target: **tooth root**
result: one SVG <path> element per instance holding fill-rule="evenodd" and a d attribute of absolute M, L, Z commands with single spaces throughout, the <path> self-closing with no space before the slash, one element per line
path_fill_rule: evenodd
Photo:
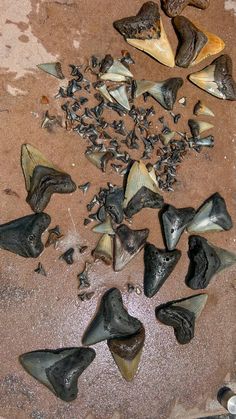
<path fill-rule="evenodd" d="M 162 0 L 162 6 L 166 14 L 170 17 L 174 17 L 181 14 L 183 10 L 184 10 L 186 6 L 191 5 L 201 9 L 206 9 L 209 5 L 209 1 L 211 0 L 183 0 L 179 1 L 173 0 Z"/>
<path fill-rule="evenodd" d="M 135 97 L 136 98 L 138 97 L 149 90 L 155 86 L 156 82 L 144 80 L 136 80 L 136 84 Z"/>
<path fill-rule="evenodd" d="M 204 308 L 208 298 L 208 295 L 206 294 L 200 294 L 182 300 L 173 304 L 174 307 L 182 307 L 194 313 L 196 320 L 200 315 L 201 313 Z"/>
<path fill-rule="evenodd" d="M 164 202 L 162 196 L 157 193 L 156 193 L 145 187 L 142 187 L 134 196 L 129 202 L 127 206 L 124 210 L 125 213 L 128 218 L 130 218 L 142 209 L 145 208 L 160 208 L 163 206 Z"/>
<path fill-rule="evenodd" d="M 167 209 L 162 215 L 162 222 L 163 226 L 166 245 L 169 250 L 174 250 L 184 230 L 194 217 L 195 211 L 194 209 L 190 207 L 177 209 L 171 205 L 168 205 Z"/>
<path fill-rule="evenodd" d="M 188 122 L 191 132 L 191 133 L 193 137 L 197 137 L 202 133 L 214 127 L 215 126 L 209 123 L 204 121 L 200 121 L 192 119 L 189 119 Z"/>
<path fill-rule="evenodd" d="M 60 79 L 64 79 L 65 78 L 62 72 L 61 66 L 60 62 L 56 62 L 52 63 L 48 63 L 38 64 L 37 67 L 41 70 L 55 77 Z"/>
<path fill-rule="evenodd" d="M 108 216 L 104 222 L 99 224 L 94 227 L 93 227 L 92 231 L 93 231 L 97 233 L 107 234 L 114 235 L 115 233 L 112 226 L 110 217 Z"/>
<path fill-rule="evenodd" d="M 123 106 L 125 109 L 130 110 L 130 106 L 127 94 L 126 87 L 127 86 L 123 85 L 113 90 L 110 90 L 109 92 L 112 97 L 122 106 Z"/>
<path fill-rule="evenodd" d="M 148 93 L 156 100 L 166 109 L 168 110 L 172 110 L 176 100 L 178 90 L 183 84 L 183 79 L 181 78 L 170 78 L 168 79 L 158 83 L 154 83 L 156 84 L 148 90 Z"/>
<path fill-rule="evenodd" d="M 210 116 L 214 117 L 215 116 L 213 112 L 203 103 L 199 100 L 194 107 L 194 109 L 193 113 L 197 116 L 201 115 Z"/>
<path fill-rule="evenodd" d="M 111 265 L 113 260 L 113 242 L 112 237 L 108 234 L 103 234 L 96 247 L 93 251 L 92 253 L 95 259 L 100 259 L 106 263 L 107 265 Z"/>

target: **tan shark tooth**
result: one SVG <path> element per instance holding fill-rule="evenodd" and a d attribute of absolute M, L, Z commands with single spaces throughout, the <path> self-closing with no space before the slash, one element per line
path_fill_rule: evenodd
<path fill-rule="evenodd" d="M 170 17 L 174 17 L 181 14 L 181 13 L 184 9 L 186 6 L 191 5 L 201 9 L 205 9 L 209 6 L 210 0 L 162 0 L 162 6 L 166 14 Z"/>
<path fill-rule="evenodd" d="M 101 85 L 100 85 L 97 87 L 96 88 L 103 97 L 109 102 L 113 102 L 113 100 L 111 96 L 112 95 L 110 95 L 105 83 Z"/>
<path fill-rule="evenodd" d="M 115 233 L 113 229 L 110 216 L 107 216 L 105 221 L 104 222 L 99 224 L 94 227 L 93 227 L 92 231 L 96 232 L 97 233 L 107 234 L 114 235 Z"/>
<path fill-rule="evenodd" d="M 93 152 L 85 153 L 86 158 L 93 164 L 98 168 L 105 172 L 108 161 L 114 158 L 114 154 L 112 151 L 108 150 L 106 151 L 102 151 L 96 152 L 98 151 Z"/>
<path fill-rule="evenodd" d="M 65 78 L 62 72 L 62 70 L 60 62 L 55 62 L 51 63 L 46 63 L 38 64 L 37 67 L 41 70 L 55 77 L 60 79 L 64 79 Z"/>
<path fill-rule="evenodd" d="M 100 76 L 100 78 L 101 80 L 106 81 L 122 82 L 126 82 L 127 80 L 127 78 L 125 76 L 117 74 L 111 73 L 105 73 Z"/>
<path fill-rule="evenodd" d="M 208 40 L 206 44 L 202 49 L 196 58 L 191 64 L 191 66 L 195 65 L 199 63 L 203 60 L 210 56 L 215 55 L 219 53 L 225 48 L 225 44 L 223 40 L 219 37 L 216 35 L 206 31 L 203 32 L 206 36 Z"/>
<path fill-rule="evenodd" d="M 118 367 L 123 378 L 127 381 L 132 381 L 137 372 L 140 361 L 145 339 L 145 330 L 142 324 L 139 331 L 135 335 L 129 336 L 125 338 L 115 339 L 108 339 L 107 343 L 111 353 Z"/>
<path fill-rule="evenodd" d="M 98 243 L 95 249 L 93 250 L 92 254 L 94 257 L 96 261 L 96 259 L 100 259 L 103 261 L 108 265 L 111 265 L 113 260 L 113 241 L 112 237 L 108 234 L 103 234 Z"/>
<path fill-rule="evenodd" d="M 170 67 L 174 67 L 175 65 L 174 55 L 163 26 L 159 11 L 158 5 L 151 1 L 144 3 L 137 15 L 125 18 L 114 22 L 114 26 L 125 38 L 128 43 L 136 48 L 141 50 L 149 54 L 163 64 Z"/>
<path fill-rule="evenodd" d="M 205 121 L 200 121 L 192 119 L 189 119 L 188 121 L 188 125 L 189 125 L 192 136 L 196 138 L 197 137 L 202 133 L 214 127 L 212 124 Z"/>
<path fill-rule="evenodd" d="M 194 107 L 193 113 L 197 116 L 201 115 L 210 116 L 214 117 L 215 115 L 214 114 L 209 107 L 206 106 L 203 102 L 199 100 Z"/>
<path fill-rule="evenodd" d="M 139 96 L 148 91 L 155 86 L 156 82 L 144 80 L 136 80 L 136 87 L 135 92 L 134 94 L 135 98 L 139 97 Z"/>
<path fill-rule="evenodd" d="M 126 109 L 129 110 L 131 109 L 130 106 L 127 94 L 126 86 L 124 85 L 122 85 L 115 89 L 109 91 L 110 94 L 116 101 L 117 102 Z"/>
<path fill-rule="evenodd" d="M 165 146 L 169 144 L 169 142 L 173 139 L 176 134 L 176 132 L 175 131 L 171 131 L 165 134 L 162 133 L 159 135 L 162 142 Z"/>

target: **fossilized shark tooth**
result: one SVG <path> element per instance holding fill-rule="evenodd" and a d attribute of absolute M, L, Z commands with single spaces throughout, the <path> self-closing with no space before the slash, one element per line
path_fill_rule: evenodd
<path fill-rule="evenodd" d="M 77 382 L 79 377 L 92 362 L 96 355 L 95 350 L 90 348 L 76 347 L 64 348 L 53 350 L 48 349 L 35 351 L 22 354 L 19 358 L 20 363 L 28 373 L 51 390 L 55 395 L 64 401 L 69 402 L 76 399 L 78 391 Z"/>
<path fill-rule="evenodd" d="M 225 99 L 229 100 L 234 101 L 236 100 L 236 84 L 232 76 L 232 60 L 228 55 L 224 54 L 217 58 L 209 65 L 202 70 L 198 72 L 190 74 L 189 77 L 190 81 L 202 89 L 206 91 L 212 95 L 217 97 L 221 99 Z"/>
<path fill-rule="evenodd" d="M 132 381 L 137 372 L 140 361 L 145 339 L 145 330 L 142 324 L 140 330 L 135 334 L 131 336 L 125 338 L 115 339 L 108 339 L 107 343 L 111 353 L 119 369 L 121 374 L 126 381 Z"/>
<path fill-rule="evenodd" d="M 55 77 L 60 79 L 64 79 L 65 78 L 62 72 L 62 70 L 60 62 L 55 62 L 51 63 L 46 63 L 38 64 L 37 67 L 41 70 Z"/>
<path fill-rule="evenodd" d="M 40 255 L 44 248 L 43 244 L 41 241 L 41 235 L 46 229 L 49 225 L 51 221 L 51 219 L 49 215 L 45 213 L 38 214 L 32 214 L 9 222 L 5 224 L 0 225 L 0 248 L 4 249 L 17 254 L 24 257 L 30 257 L 35 258 Z"/>
<path fill-rule="evenodd" d="M 124 36 L 126 41 L 131 45 L 147 53 L 166 66 L 173 67 L 175 66 L 174 55 L 163 26 L 159 11 L 158 5 L 152 1 L 148 1 L 143 4 L 137 15 L 125 18 L 114 22 L 114 27 Z"/>
<path fill-rule="evenodd" d="M 193 219 L 187 228 L 188 232 L 193 233 L 191 232 L 197 233 L 201 232 L 214 231 L 230 230 L 233 226 L 231 217 L 228 212 L 224 198 L 218 193 L 215 193 L 207 199 L 197 211 Z"/>
<path fill-rule="evenodd" d="M 184 230 L 187 226 L 192 220 L 195 214 L 195 210 L 191 207 L 181 208 L 176 208 L 172 205 L 168 205 L 166 209 L 162 214 L 162 222 L 164 233 L 166 245 L 169 250 L 174 250 Z"/>
<path fill-rule="evenodd" d="M 92 255 L 94 256 L 95 260 L 100 259 L 106 263 L 107 265 L 111 265 L 113 260 L 113 241 L 112 237 L 108 234 L 103 234 L 98 243 L 95 249 L 93 250 Z"/>
<path fill-rule="evenodd" d="M 130 218 L 142 209 L 145 208 L 160 208 L 163 206 L 164 202 L 163 197 L 158 193 L 151 190 L 144 186 L 140 188 L 140 189 L 133 197 L 129 202 L 127 206 L 124 210 L 125 215 L 129 218 Z"/>
<path fill-rule="evenodd" d="M 88 160 L 98 168 L 102 170 L 104 172 L 106 171 L 107 163 L 114 158 L 115 155 L 113 151 L 111 150 L 105 150 L 107 151 L 102 151 L 86 152 L 85 155 Z"/>
<path fill-rule="evenodd" d="M 101 223 L 96 225 L 96 226 L 91 230 L 97 233 L 107 234 L 114 235 L 115 233 L 113 229 L 110 216 L 107 216 L 105 221 Z"/>
<path fill-rule="evenodd" d="M 214 114 L 209 107 L 206 106 L 203 102 L 199 100 L 194 107 L 193 113 L 197 116 L 201 115 L 210 116 L 215 116 Z"/>
<path fill-rule="evenodd" d="M 174 27 L 176 31 L 179 38 L 179 44 L 175 61 L 178 66 L 183 67 L 188 67 L 197 64 L 210 55 L 214 55 L 220 52 L 224 49 L 225 45 L 222 39 L 217 36 L 213 34 L 200 29 L 191 22 L 190 20 L 183 16 L 178 16 L 173 19 Z"/>
<path fill-rule="evenodd" d="M 116 101 L 117 102 L 126 109 L 129 110 L 131 109 L 130 106 L 127 93 L 126 87 L 127 86 L 123 85 L 109 91 L 110 94 Z"/>
<path fill-rule="evenodd" d="M 96 87 L 96 88 L 103 97 L 109 102 L 113 102 L 113 100 L 107 88 L 105 83 L 104 83 L 100 85 Z"/>
<path fill-rule="evenodd" d="M 205 9 L 209 6 L 210 0 L 162 0 L 162 6 L 165 12 L 169 17 L 173 17 L 181 14 L 181 13 L 184 9 L 186 6 L 191 5 L 201 9 Z"/>
<path fill-rule="evenodd" d="M 170 131 L 164 134 L 164 133 L 159 134 L 159 137 L 161 141 L 163 144 L 163 145 L 167 146 L 174 137 L 175 137 L 176 133 L 175 131 Z"/>
<path fill-rule="evenodd" d="M 52 194 L 55 193 L 70 193 L 76 191 L 76 186 L 69 174 L 67 174 L 47 160 L 39 150 L 29 144 L 23 144 L 21 151 L 21 163 L 28 193 L 26 200 L 34 212 L 39 212 L 43 211 L 49 202 Z"/>
<path fill-rule="evenodd" d="M 101 341 L 116 338 L 122 338 L 130 336 L 138 332 L 142 326 L 141 322 L 137 319 L 131 316 L 124 307 L 120 291 L 116 288 L 111 288 L 103 295 L 98 311 L 86 330 L 82 340 L 83 344 L 87 346 L 92 345 Z"/>
<path fill-rule="evenodd" d="M 180 250 L 168 251 L 156 248 L 153 244 L 147 243 L 144 248 L 144 264 L 145 268 L 144 273 L 144 294 L 150 298 L 154 296 L 159 290 L 166 280 L 170 275 L 175 267 L 181 256 Z"/>
<path fill-rule="evenodd" d="M 127 81 L 128 78 L 132 78 L 134 76 L 133 75 L 126 66 L 124 66 L 121 62 L 117 60 L 113 60 L 113 59 L 110 55 L 106 55 L 101 65 L 100 70 L 99 78 L 102 80 L 107 80 L 119 82 L 123 81 Z"/>
<path fill-rule="evenodd" d="M 106 196 L 104 206 L 105 210 L 117 224 L 120 224 L 123 220 L 123 215 L 124 217 L 123 210 L 123 204 L 124 194 L 123 187 L 113 187 L 108 193 Z"/>
<path fill-rule="evenodd" d="M 136 230 L 132 230 L 124 224 L 121 224 L 116 230 L 114 242 L 114 270 L 119 271 L 123 269 L 144 246 L 149 233 L 149 229 Z"/>
<path fill-rule="evenodd" d="M 207 294 L 200 294 L 179 300 L 169 302 L 161 305 L 156 308 L 156 316 L 159 321 L 166 325 L 174 327 L 174 331 L 177 341 L 181 344 L 185 344 L 189 343 L 194 336 L 195 321 L 201 313 L 206 303 L 208 297 Z"/>
<path fill-rule="evenodd" d="M 135 86 L 134 97 L 136 98 L 143 94 L 147 92 L 156 85 L 156 82 L 152 81 L 144 80 L 136 80 L 135 82 Z"/>
<path fill-rule="evenodd" d="M 193 235 L 189 237 L 189 248 L 188 255 L 190 260 L 188 272 L 186 278 L 186 284 L 192 289 L 199 289 L 206 288 L 214 275 L 219 272 L 231 266 L 236 263 L 236 254 L 215 246 L 210 243 L 204 238 L 200 236 Z"/>
<path fill-rule="evenodd" d="M 161 104 L 164 108 L 168 110 L 172 110 L 175 103 L 178 91 L 183 84 L 183 79 L 178 77 L 174 77 L 176 78 L 170 78 L 161 82 L 157 83 L 153 87 L 148 90 L 148 93 Z"/>
<path fill-rule="evenodd" d="M 215 126 L 205 121 L 202 121 L 191 119 L 188 120 L 188 125 L 189 125 L 191 133 L 194 138 L 198 137 L 200 134 L 214 127 Z"/>

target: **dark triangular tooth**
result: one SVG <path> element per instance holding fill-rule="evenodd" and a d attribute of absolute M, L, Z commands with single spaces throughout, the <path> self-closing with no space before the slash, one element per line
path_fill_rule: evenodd
<path fill-rule="evenodd" d="M 66 348 L 54 350 L 48 350 L 48 349 L 30 352 L 23 354 L 18 359 L 26 371 L 40 382 L 46 386 L 58 397 L 64 401 L 69 402 L 76 399 L 78 391 L 77 385 L 77 381 L 79 377 L 83 372 L 91 363 L 94 359 L 96 355 L 94 349 L 86 348 L 75 348 Z"/>
<path fill-rule="evenodd" d="M 200 121 L 193 119 L 189 119 L 188 121 L 188 125 L 189 125 L 191 133 L 194 138 L 198 137 L 200 134 L 214 127 L 215 126 L 205 121 Z"/>
<path fill-rule="evenodd" d="M 145 330 L 142 324 L 140 330 L 134 335 L 122 339 L 108 339 L 107 343 L 111 353 L 124 379 L 128 381 L 132 381 L 137 371 L 139 364 L 145 339 Z"/>
<path fill-rule="evenodd" d="M 46 159 L 41 152 L 34 147 L 28 144 L 22 144 L 21 159 L 22 169 L 25 177 L 26 187 L 28 194 L 26 200 L 34 212 L 42 212 L 46 207 L 50 200 L 52 193 L 70 193 L 76 191 L 76 186 L 69 174 L 63 172 Z"/>
<path fill-rule="evenodd" d="M 185 7 L 189 5 L 191 5 L 201 9 L 206 9 L 209 5 L 210 0 L 182 0 L 178 1 L 174 0 L 162 0 L 162 6 L 166 14 L 170 17 L 174 17 L 181 14 Z"/>
<path fill-rule="evenodd" d="M 110 288 L 103 296 L 97 312 L 94 318 L 89 325 L 84 334 L 82 341 L 84 345 L 92 345 L 101 341 L 116 338 L 123 338 L 134 334 L 138 332 L 142 325 L 139 320 L 129 315 L 126 309 L 124 308 L 121 293 L 117 288 Z"/>
<path fill-rule="evenodd" d="M 174 269 L 181 256 L 181 252 L 178 250 L 171 251 L 171 252 L 156 248 L 153 244 L 147 243 L 144 249 L 144 264 L 145 268 L 144 273 L 144 294 L 150 298 L 154 296 L 159 290 L 166 280 L 170 275 Z"/>
<path fill-rule="evenodd" d="M 176 78 L 170 78 L 161 82 L 156 83 L 155 86 L 151 87 L 148 91 L 149 94 L 154 98 L 167 110 L 172 110 L 175 103 L 178 91 L 183 84 L 183 79 L 178 77 L 174 77 Z"/>
<path fill-rule="evenodd" d="M 189 343 L 194 336 L 195 321 L 198 317 L 206 304 L 207 298 L 207 294 L 200 294 L 179 300 L 171 301 L 165 304 L 158 306 L 155 311 L 157 319 L 164 324 L 170 326 L 174 327 L 174 331 L 177 341 L 181 344 L 185 344 Z"/>
<path fill-rule="evenodd" d="M 37 67 L 43 71 L 55 77 L 60 79 L 64 79 L 65 78 L 62 72 L 62 70 L 60 62 L 55 62 L 51 63 L 46 63 L 38 64 Z"/>
<path fill-rule="evenodd" d="M 174 250 L 184 230 L 191 221 L 195 215 L 195 211 L 192 207 L 180 208 L 176 208 L 172 205 L 168 205 L 166 209 L 162 214 L 162 221 L 164 232 L 166 245 L 169 250 Z"/>
<path fill-rule="evenodd" d="M 215 116 L 211 109 L 206 106 L 203 102 L 199 100 L 194 107 L 193 113 L 197 116 L 201 115 L 210 116 L 214 117 Z"/>
<path fill-rule="evenodd" d="M 149 229 L 136 230 L 132 230 L 124 224 L 121 224 L 116 230 L 114 241 L 114 270 L 119 271 L 123 269 L 144 246 L 147 239 L 149 233 Z"/>
<path fill-rule="evenodd" d="M 106 73 L 112 65 L 114 61 L 113 57 L 109 54 L 107 54 L 101 62 L 100 68 L 100 72 L 102 73 Z"/>
<path fill-rule="evenodd" d="M 133 197 L 128 203 L 127 207 L 124 210 L 125 214 L 129 219 L 143 208 L 160 208 L 163 206 L 164 202 L 163 198 L 159 193 L 155 192 L 152 191 L 144 186 L 143 186 Z"/>
<path fill-rule="evenodd" d="M 124 215 L 123 212 L 123 207 L 124 191 L 122 187 L 115 187 L 106 195 L 104 207 L 106 211 L 117 224 L 120 224 L 123 220 Z"/>
<path fill-rule="evenodd" d="M 215 96 L 221 99 L 225 99 L 235 101 L 236 99 L 236 84 L 232 76 L 232 60 L 228 55 L 224 54 L 217 58 L 209 65 L 202 70 L 198 72 L 189 75 L 189 80 L 202 89 Z"/>
<path fill-rule="evenodd" d="M 93 250 L 92 255 L 94 256 L 95 260 L 100 259 L 106 263 L 107 265 L 111 265 L 113 260 L 113 241 L 112 237 L 108 234 L 103 234 L 98 243 L 95 249 Z"/>
<path fill-rule="evenodd" d="M 24 257 L 31 257 L 35 258 L 39 256 L 43 250 L 44 247 L 41 241 L 41 235 L 46 229 L 49 225 L 51 221 L 50 215 L 43 213 L 39 214 L 32 214 L 9 222 L 0 226 L 0 248 L 4 249 L 17 254 Z"/>
<path fill-rule="evenodd" d="M 208 198 L 197 211 L 192 221 L 187 228 L 188 232 L 193 233 L 191 232 L 197 233 L 211 231 L 215 231 L 230 230 L 233 225 L 232 220 L 228 212 L 224 198 L 218 193 L 216 193 Z"/>

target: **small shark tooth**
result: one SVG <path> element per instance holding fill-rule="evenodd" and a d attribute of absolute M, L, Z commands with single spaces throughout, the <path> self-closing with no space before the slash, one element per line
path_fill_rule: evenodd
<path fill-rule="evenodd" d="M 42 252 L 44 248 L 41 238 L 42 233 L 44 232 L 49 225 L 51 221 L 51 219 L 49 215 L 45 213 L 38 214 L 32 214 L 9 222 L 5 224 L 0 225 L 0 248 L 4 249 L 17 254 L 24 257 L 30 257 L 35 258 L 39 256 Z"/>
<path fill-rule="evenodd" d="M 194 107 L 193 113 L 197 116 L 201 115 L 210 116 L 214 117 L 215 115 L 214 114 L 203 102 L 199 100 Z"/>
<path fill-rule="evenodd" d="M 99 77 L 100 79 L 105 81 L 106 80 L 118 82 L 127 81 L 129 78 L 133 78 L 133 75 L 126 66 L 123 65 L 120 61 L 116 60 L 111 61 L 110 59 L 106 62 L 104 61 L 101 66 L 100 71 Z M 106 60 L 106 57 L 110 57 L 108 54 L 105 58 Z"/>
<path fill-rule="evenodd" d="M 112 237 L 108 234 L 103 234 L 98 243 L 95 249 L 93 250 L 92 255 L 94 256 L 95 260 L 100 259 L 106 263 L 107 265 L 111 265 L 113 260 L 113 241 Z"/>
<path fill-rule="evenodd" d="M 70 193 L 76 191 L 76 186 L 69 174 L 67 174 L 47 160 L 39 150 L 29 144 L 23 144 L 21 151 L 21 163 L 28 193 L 26 200 L 34 212 L 42 212 L 46 207 L 50 200 L 52 193 Z"/>
<path fill-rule="evenodd" d="M 136 98 L 143 94 L 147 92 L 156 85 L 156 82 L 145 80 L 138 80 L 134 81 L 136 82 L 134 94 L 135 99 Z"/>
<path fill-rule="evenodd" d="M 188 67 L 197 64 L 209 56 L 217 54 L 223 50 L 225 46 L 225 44 L 222 39 L 213 34 L 200 29 L 184 16 L 178 16 L 173 18 L 173 24 L 179 38 L 179 46 L 177 51 L 176 60 L 176 64 L 181 67 Z"/>
<path fill-rule="evenodd" d="M 116 101 L 117 102 L 126 109 L 129 110 L 131 109 L 130 106 L 127 94 L 126 86 L 124 85 L 123 85 L 109 91 L 110 94 Z"/>
<path fill-rule="evenodd" d="M 190 148 L 201 147 L 208 147 L 210 148 L 214 147 L 214 137 L 210 135 L 210 136 L 205 137 L 201 138 L 195 138 L 189 139 L 189 144 Z"/>
<path fill-rule="evenodd" d="M 108 213 L 115 222 L 115 223 L 120 224 L 123 220 L 123 215 L 124 217 L 123 210 L 123 204 L 124 194 L 123 187 L 115 187 L 110 190 L 106 196 L 105 201 L 104 207 L 106 212 Z"/>
<path fill-rule="evenodd" d="M 189 75 L 189 80 L 196 85 L 210 94 L 219 98 L 234 101 L 236 100 L 236 84 L 232 76 L 232 60 L 228 55 L 224 54 L 217 58 L 209 65 L 199 72 L 193 73 Z"/>
<path fill-rule="evenodd" d="M 142 325 L 140 321 L 130 315 L 124 307 L 120 291 L 116 288 L 111 288 L 103 295 L 98 311 L 86 330 L 83 337 L 82 341 L 84 345 L 89 346 L 97 343 L 101 341 L 116 338 L 123 338 L 128 337 L 136 333 L 141 329 Z"/>
<path fill-rule="evenodd" d="M 60 62 L 54 62 L 50 63 L 46 63 L 38 64 L 37 67 L 41 70 L 55 77 L 60 79 L 64 79 L 65 78 L 62 72 L 62 70 Z"/>
<path fill-rule="evenodd" d="M 88 160 L 98 168 L 102 170 L 104 172 L 106 171 L 107 163 L 115 157 L 114 152 L 110 150 L 106 150 L 108 151 L 104 151 L 86 152 L 85 155 Z"/>
<path fill-rule="evenodd" d="M 19 358 L 19 360 L 24 369 L 32 376 L 47 387 L 58 397 L 64 401 L 69 402 L 76 399 L 78 391 L 77 382 L 79 377 L 92 362 L 96 355 L 95 350 L 90 348 L 77 347 L 72 347 L 70 348 L 64 348 L 53 350 L 48 349 L 35 351 L 22 354 Z"/>
<path fill-rule="evenodd" d="M 123 378 L 127 381 L 132 381 L 137 371 L 140 361 L 145 339 L 145 330 L 142 324 L 139 331 L 134 335 L 123 338 L 115 339 L 108 339 L 107 343 L 111 353 L 118 367 Z"/>
<path fill-rule="evenodd" d="M 184 230 L 187 226 L 192 220 L 195 214 L 195 210 L 191 207 L 181 208 L 176 208 L 172 205 L 168 205 L 164 212 L 162 214 L 162 221 L 165 239 L 166 245 L 169 251 L 174 250 Z"/>
<path fill-rule="evenodd" d="M 165 134 L 162 134 L 164 133 L 159 134 L 160 139 L 163 144 L 163 145 L 167 146 L 174 137 L 176 134 L 176 132 L 174 131 L 170 131 Z"/>
<path fill-rule="evenodd" d="M 218 193 L 215 193 L 207 199 L 197 211 L 193 219 L 187 228 L 188 232 L 193 233 L 191 232 L 197 233 L 211 231 L 215 231 L 230 230 L 233 226 L 231 217 L 228 212 L 224 198 Z"/>
<path fill-rule="evenodd" d="M 125 214 L 128 218 L 130 218 L 142 209 L 145 208 L 160 208 L 163 206 L 164 202 L 163 197 L 158 193 L 151 190 L 144 186 L 140 188 L 140 189 L 133 197 L 129 202 L 127 206 L 124 210 Z"/>
<path fill-rule="evenodd" d="M 186 278 L 186 284 L 193 290 L 205 288 L 207 287 L 210 281 L 215 274 L 231 266 L 236 263 L 236 255 L 233 253 L 221 248 L 215 246 L 210 243 L 204 238 L 200 236 L 193 235 L 189 237 L 189 250 L 188 255 L 190 260 L 188 272 Z"/>
<path fill-rule="evenodd" d="M 137 15 L 125 18 L 114 22 L 114 27 L 124 36 L 126 41 L 131 45 L 147 53 L 163 64 L 170 67 L 174 67 L 175 65 L 173 52 L 162 23 L 158 5 L 152 1 L 148 1 L 143 4 Z"/>
<path fill-rule="evenodd" d="M 115 233 L 113 229 L 110 216 L 107 216 L 105 221 L 101 223 L 96 225 L 96 226 L 91 230 L 97 233 L 107 234 L 114 235 Z"/>
<path fill-rule="evenodd" d="M 181 256 L 181 252 L 179 250 L 167 251 L 156 248 L 153 244 L 147 243 L 144 248 L 144 264 L 145 268 L 144 273 L 144 294 L 150 298 L 154 296 L 160 289 L 163 284 L 173 271 Z"/>
<path fill-rule="evenodd" d="M 107 88 L 105 83 L 101 85 L 100 85 L 97 87 L 96 88 L 103 97 L 109 102 L 113 102 L 113 100 Z"/>
<path fill-rule="evenodd" d="M 60 241 L 58 240 L 64 236 L 61 232 L 60 227 L 58 225 L 53 228 L 48 230 L 48 236 L 47 240 L 45 244 L 45 247 L 48 247 L 53 244 L 55 248 L 57 242 Z"/>
<path fill-rule="evenodd" d="M 156 100 L 167 110 L 172 110 L 176 100 L 177 94 L 178 91 L 183 84 L 183 79 L 178 77 L 174 78 L 170 78 L 161 82 L 156 83 L 155 85 L 148 90 L 148 93 Z"/>
<path fill-rule="evenodd" d="M 191 5 L 201 9 L 205 9 L 209 6 L 210 0 L 177 0 L 179 1 L 173 0 L 162 0 L 162 6 L 166 14 L 170 17 L 174 17 L 181 14 L 185 7 L 189 5 Z"/>
<path fill-rule="evenodd" d="M 189 119 L 188 122 L 188 124 L 190 128 L 191 133 L 194 138 L 198 137 L 200 134 L 214 127 L 215 126 L 209 123 L 204 121 L 200 121 L 192 119 Z"/>
<path fill-rule="evenodd" d="M 207 294 L 199 294 L 190 297 L 179 300 L 169 302 L 161 305 L 156 308 L 156 316 L 159 321 L 164 324 L 170 326 L 174 327 L 174 331 L 177 341 L 181 344 L 185 344 L 189 343 L 194 336 L 195 321 L 201 313 L 206 303 L 208 297 Z"/>
<path fill-rule="evenodd" d="M 115 238 L 114 243 L 114 269 L 116 272 L 122 270 L 133 258 L 144 246 L 147 239 L 149 233 L 149 229 L 136 230 L 132 230 L 124 224 L 121 224 L 116 230 Z"/>
<path fill-rule="evenodd" d="M 74 248 L 70 248 L 62 254 L 59 258 L 60 259 L 65 261 L 68 265 L 72 265 L 74 262 L 74 257 L 73 259 L 74 253 Z"/>

